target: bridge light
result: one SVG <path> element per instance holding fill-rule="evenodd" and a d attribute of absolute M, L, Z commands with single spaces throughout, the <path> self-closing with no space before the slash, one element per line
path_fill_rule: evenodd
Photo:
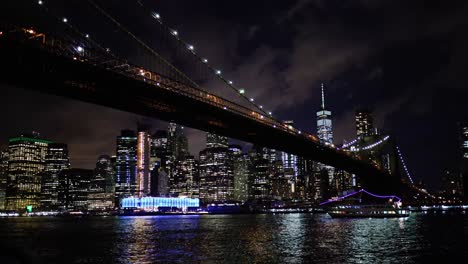
<path fill-rule="evenodd" d="M 271 110 L 270 112 L 267 113 L 271 116 L 272 114 Z"/>
<path fill-rule="evenodd" d="M 209 62 L 208 61 L 205 57 L 202 61 L 205 63 Z"/>
<path fill-rule="evenodd" d="M 175 30 L 173 30 L 172 33 L 175 37 L 176 36 L 178 35 L 178 32 Z"/>
<path fill-rule="evenodd" d="M 228 81 L 228 82 L 231 86 L 233 83 L 232 81 Z"/>
<path fill-rule="evenodd" d="M 220 70 L 216 70 L 216 74 L 219 75 L 221 74 L 221 71 Z"/>
<path fill-rule="evenodd" d="M 194 46 L 192 45 L 188 45 L 187 47 L 188 49 L 193 51 L 194 50 Z"/>
<path fill-rule="evenodd" d="M 44 4 L 43 3 L 43 1 L 39 0 L 38 3 L 40 5 Z"/>
<path fill-rule="evenodd" d="M 244 89 L 240 89 L 239 92 L 240 94 L 244 94 L 245 92 L 245 90 Z"/>
<path fill-rule="evenodd" d="M 262 115 L 260 115 L 260 118 L 263 119 L 265 117 Z"/>
<path fill-rule="evenodd" d="M 152 18 L 159 19 L 160 19 L 160 15 L 158 14 L 159 13 L 153 12 L 152 16 L 154 17 Z"/>
<path fill-rule="evenodd" d="M 85 37 L 88 38 L 90 37 L 89 34 L 86 34 Z"/>
<path fill-rule="evenodd" d="M 65 24 L 66 22 L 67 24 L 68 20 L 67 18 L 63 18 L 62 20 Z"/>
<path fill-rule="evenodd" d="M 258 106 L 262 109 L 263 109 L 263 106 L 262 105 Z"/>
<path fill-rule="evenodd" d="M 77 51 L 81 53 L 82 52 L 84 51 L 84 48 L 80 46 L 79 45 L 76 49 Z"/>
<path fill-rule="evenodd" d="M 225 110 L 228 108 L 224 107 L 222 108 Z"/>
<path fill-rule="evenodd" d="M 273 125 L 274 128 L 276 128 L 276 125 Z"/>
<path fill-rule="evenodd" d="M 254 100 L 254 98 L 250 98 L 250 101 L 253 102 Z"/>
<path fill-rule="evenodd" d="M 106 48 L 106 52 L 110 52 L 110 49 L 108 48 Z"/>

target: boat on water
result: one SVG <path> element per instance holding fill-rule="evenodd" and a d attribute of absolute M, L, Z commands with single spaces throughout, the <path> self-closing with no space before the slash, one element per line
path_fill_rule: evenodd
<path fill-rule="evenodd" d="M 380 218 L 403 217 L 409 216 L 410 210 L 402 207 L 401 199 L 394 195 L 390 195 L 384 196 L 371 193 L 363 189 L 355 192 L 351 192 L 341 197 L 334 198 L 320 204 L 322 206 L 326 206 L 326 210 L 329 215 L 334 218 Z"/>
<path fill-rule="evenodd" d="M 410 211 L 396 206 L 388 205 L 343 205 L 339 206 L 331 207 L 327 213 L 333 218 L 382 218 L 405 217 L 409 217 Z"/>

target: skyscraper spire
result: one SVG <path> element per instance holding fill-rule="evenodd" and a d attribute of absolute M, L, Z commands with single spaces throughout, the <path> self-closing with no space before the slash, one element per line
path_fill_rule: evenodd
<path fill-rule="evenodd" d="M 322 109 L 325 109 L 325 105 L 324 90 L 324 85 L 325 84 L 321 83 L 322 97 Z"/>

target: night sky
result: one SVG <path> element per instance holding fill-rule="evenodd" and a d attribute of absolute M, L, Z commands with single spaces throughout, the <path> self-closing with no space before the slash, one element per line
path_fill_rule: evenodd
<path fill-rule="evenodd" d="M 326 88 L 326 107 L 333 112 L 335 144 L 355 138 L 354 110 L 364 107 L 373 109 L 376 126 L 385 133 L 395 136 L 415 180 L 422 180 L 430 186 L 436 188 L 443 168 L 457 168 L 458 145 L 457 122 L 468 117 L 468 1 L 458 1 L 315 0 L 291 1 L 180 1 L 113 1 L 96 1 L 106 8 L 124 10 L 130 6 L 127 13 L 119 18 L 122 23 L 131 26 L 142 22 L 145 29 L 137 33 L 143 38 L 151 38 L 151 10 L 160 13 L 166 23 L 179 31 L 182 38 L 195 46 L 197 53 L 209 58 L 210 62 L 223 70 L 223 74 L 243 87 L 259 102 L 273 110 L 276 117 L 295 121 L 298 128 L 315 133 L 315 113 L 320 105 L 320 83 L 324 81 Z M 136 122 L 144 120 L 151 123 L 155 129 L 165 127 L 167 123 L 99 106 L 1 85 L 2 94 L 0 104 L 1 120 L 0 147 L 6 147 L 8 138 L 24 131 L 38 131 L 44 137 L 54 141 L 68 143 L 73 167 L 93 168 L 99 154 L 115 155 L 115 137 L 125 128 L 136 129 Z M 190 151 L 195 155 L 205 146 L 204 132 L 188 129 Z M 73 2 L 87 5 L 87 1 L 74 0 L 58 6 L 55 10 L 66 14 L 73 21 L 79 21 L 83 14 L 71 7 Z M 138 2 L 144 3 L 144 7 L 133 8 Z M 94 23 L 90 17 L 86 23 Z"/>

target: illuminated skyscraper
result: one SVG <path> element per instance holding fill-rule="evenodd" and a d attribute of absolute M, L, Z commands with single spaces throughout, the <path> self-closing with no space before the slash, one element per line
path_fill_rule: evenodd
<path fill-rule="evenodd" d="M 324 85 L 322 82 L 321 87 L 322 94 L 321 92 L 321 107 L 317 114 L 317 134 L 319 139 L 321 143 L 326 145 L 333 144 L 333 140 L 332 121 L 331 117 L 333 112 L 326 110 L 325 104 L 325 100 Z M 329 182 L 330 184 L 333 180 L 334 169 L 333 167 L 318 163 L 317 168 L 318 171 L 327 170 L 329 177 Z M 317 176 L 321 174 L 316 173 Z M 318 196 L 314 197 L 317 199 Z M 321 186 L 323 187 L 323 183 Z"/>
<path fill-rule="evenodd" d="M 6 210 L 24 211 L 27 205 L 37 209 L 40 205 L 41 191 L 41 184 L 45 166 L 45 160 L 48 144 L 53 142 L 46 140 L 40 138 L 38 132 L 31 135 L 23 135 L 9 139 L 9 155 L 8 172 L 6 196 Z"/>
<path fill-rule="evenodd" d="M 120 136 L 117 137 L 117 150 L 116 161 L 115 170 L 116 168 L 115 183 L 116 183 L 115 188 L 116 202 L 119 202 L 121 197 L 126 197 L 136 195 L 137 160 L 137 137 L 134 131 L 128 130 L 123 130 Z"/>
<path fill-rule="evenodd" d="M 41 202 L 41 206 L 43 210 L 56 210 L 58 207 L 58 193 L 57 189 L 58 183 L 58 174 L 63 170 L 70 168 L 70 164 L 67 145 L 66 144 L 52 143 L 48 145 L 47 152 L 45 159 L 45 169 L 44 174 L 42 179 Z"/>
<path fill-rule="evenodd" d="M 370 111 L 365 109 L 361 109 L 356 111 L 356 127 L 357 135 L 358 137 L 365 136 L 369 136 L 373 135 L 375 131 L 374 128 L 373 122 L 373 118 Z"/>
<path fill-rule="evenodd" d="M 234 187 L 233 164 L 231 151 L 228 149 L 227 138 L 209 133 L 207 135 L 207 148 L 200 152 L 200 163 L 199 167 L 200 179 L 200 198 L 206 202 L 217 201 L 223 201 L 232 198 Z"/>
<path fill-rule="evenodd" d="M 250 158 L 248 154 L 242 154 L 235 157 L 234 162 L 233 168 L 234 180 L 234 192 L 233 199 L 240 201 L 244 201 L 248 200 L 249 196 L 249 186 L 250 186 L 249 182 L 251 174 L 250 169 L 251 167 L 250 162 Z"/>
<path fill-rule="evenodd" d="M 332 115 L 331 111 L 325 109 L 325 103 L 324 86 L 322 82 L 321 86 L 322 90 L 322 101 L 321 108 L 317 113 L 317 134 L 320 140 L 323 144 L 333 144 L 333 139 L 332 122 L 331 115 Z"/>
<path fill-rule="evenodd" d="M 138 132 L 137 145 L 137 166 L 138 170 L 137 181 L 137 193 L 139 197 L 150 195 L 151 188 L 150 165 L 151 143 L 151 138 L 148 130 L 145 129 Z"/>

